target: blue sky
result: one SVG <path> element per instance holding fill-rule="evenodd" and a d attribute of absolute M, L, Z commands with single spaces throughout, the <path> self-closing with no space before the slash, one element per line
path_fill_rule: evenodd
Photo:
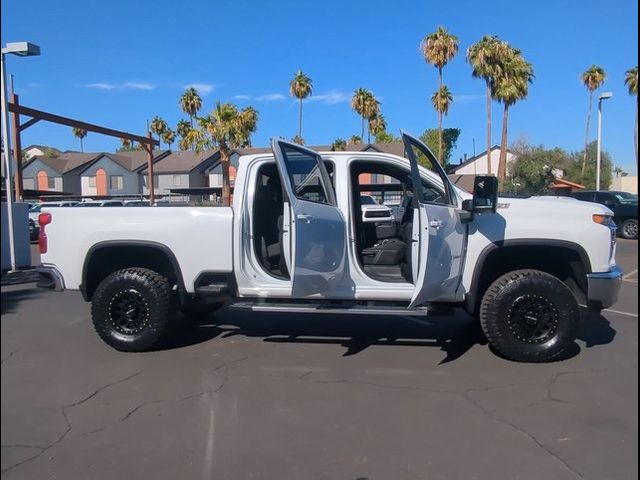
<path fill-rule="evenodd" d="M 297 1 L 111 0 L 107 2 L 72 0 L 2 1 L 2 42 L 27 40 L 42 46 L 42 56 L 31 58 L 8 57 L 7 71 L 15 75 L 16 90 L 24 105 L 134 133 L 144 133 L 147 119 L 159 114 L 173 126 L 182 116 L 177 101 L 186 85 L 199 85 L 208 112 L 218 100 L 253 106 L 260 112 L 260 124 L 252 143 L 265 146 L 272 136 L 294 137 L 297 126 L 297 107 L 288 94 L 288 84 L 296 70 L 302 69 L 313 78 L 314 95 L 305 105 L 304 136 L 308 144 L 325 144 L 360 132 L 360 121 L 347 103 L 354 89 L 363 85 L 380 98 L 390 131 L 405 130 L 416 133 L 436 127 L 437 117 L 428 99 L 436 88 L 437 70 L 424 62 L 417 48 L 421 39 L 441 24 L 460 38 L 460 53 L 444 70 L 444 80 L 456 97 L 444 125 L 463 129 L 453 161 L 466 153 L 472 156 L 474 138 L 477 152 L 484 150 L 486 133 L 483 82 L 472 79 L 463 51 L 484 34 L 495 34 L 519 48 L 534 66 L 536 78 L 528 98 L 511 109 L 509 127 L 510 142 L 524 135 L 530 143 L 573 150 L 582 149 L 588 94 L 580 82 L 580 73 L 595 62 L 609 73 L 603 90 L 613 91 L 615 97 L 605 103 L 603 143 L 617 164 L 634 173 L 633 127 L 635 103 L 623 84 L 624 72 L 638 63 L 638 2 L 631 0 L 612 0 L 606 3 L 587 0 L 522 2 L 512 1 L 392 2 L 350 1 Z M 80 148 L 70 129 L 41 122 L 23 133 L 23 145 L 45 144 L 64 149 Z M 114 150 L 119 141 L 91 133 L 85 140 L 86 151 Z M 494 143 L 498 143 L 502 107 L 494 105 Z M 595 117 L 590 131 L 595 140 Z"/>

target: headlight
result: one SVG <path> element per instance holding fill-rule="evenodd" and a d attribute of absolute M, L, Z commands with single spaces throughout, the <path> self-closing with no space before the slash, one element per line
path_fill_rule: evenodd
<path fill-rule="evenodd" d="M 592 219 L 594 222 L 599 224 L 608 226 L 615 225 L 613 221 L 613 216 L 608 214 L 592 214 Z"/>

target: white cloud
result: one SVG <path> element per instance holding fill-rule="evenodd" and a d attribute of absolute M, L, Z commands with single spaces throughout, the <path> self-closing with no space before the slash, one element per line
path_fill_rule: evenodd
<path fill-rule="evenodd" d="M 245 94 L 240 94 L 242 95 L 235 95 L 233 98 L 233 99 L 238 100 L 248 100 L 251 98 L 250 96 Z"/>
<path fill-rule="evenodd" d="M 308 100 L 322 102 L 326 104 L 335 104 L 349 101 L 351 97 L 350 93 L 332 90 L 328 92 L 311 96 Z"/>
<path fill-rule="evenodd" d="M 117 87 L 116 86 L 112 84 L 99 82 L 100 83 L 85 84 L 87 85 L 83 85 L 88 88 L 92 88 L 104 90 L 113 90 Z"/>
<path fill-rule="evenodd" d="M 154 85 L 144 82 L 127 82 L 122 85 L 123 90 L 124 89 L 129 89 L 148 90 L 152 90 L 155 88 Z"/>
<path fill-rule="evenodd" d="M 197 83 L 191 83 L 183 86 L 185 89 L 189 88 L 193 88 L 204 95 L 206 95 L 210 93 L 215 89 L 215 85 L 213 84 Z"/>
<path fill-rule="evenodd" d="M 256 100 L 261 101 L 280 101 L 285 99 L 286 98 L 284 95 L 277 93 L 270 93 L 272 94 L 267 94 L 256 97 Z"/>

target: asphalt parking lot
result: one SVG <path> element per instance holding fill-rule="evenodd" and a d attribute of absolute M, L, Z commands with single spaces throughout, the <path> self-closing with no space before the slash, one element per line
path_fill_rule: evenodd
<path fill-rule="evenodd" d="M 184 329 L 170 349 L 142 354 L 123 354 L 106 347 L 92 330 L 88 307 L 75 292 L 56 293 L 40 291 L 31 284 L 2 286 L 1 351 L 2 478 L 10 479 L 210 478 L 215 479 L 627 479 L 638 478 L 638 356 L 637 241 L 619 241 L 618 260 L 627 273 L 619 302 L 601 316 L 583 319 L 578 341 L 568 359 L 550 364 L 518 364 L 498 358 L 484 345 L 478 327 L 462 313 L 452 318 L 377 318 L 239 314 L 228 310 L 196 326 Z"/>

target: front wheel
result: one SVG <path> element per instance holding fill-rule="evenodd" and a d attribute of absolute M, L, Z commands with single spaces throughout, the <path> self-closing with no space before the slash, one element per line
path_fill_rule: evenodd
<path fill-rule="evenodd" d="M 94 326 L 98 334 L 105 343 L 118 350 L 132 352 L 146 351 L 159 345 L 167 331 L 170 320 L 171 290 L 168 280 L 157 272 L 143 268 L 129 268 L 116 271 L 104 279 L 97 288 L 92 299 L 91 312 Z"/>
<path fill-rule="evenodd" d="M 518 270 L 506 274 L 497 279 L 487 290 L 482 300 L 480 310 L 480 319 L 483 330 L 489 342 L 500 355 L 512 360 L 526 362 L 545 362 L 554 360 L 561 356 L 574 342 L 580 315 L 577 302 L 571 290 L 559 279 L 542 271 L 532 270 Z"/>
<path fill-rule="evenodd" d="M 638 239 L 638 219 L 626 219 L 622 224 L 620 228 L 620 234 L 623 238 L 628 239 Z"/>

